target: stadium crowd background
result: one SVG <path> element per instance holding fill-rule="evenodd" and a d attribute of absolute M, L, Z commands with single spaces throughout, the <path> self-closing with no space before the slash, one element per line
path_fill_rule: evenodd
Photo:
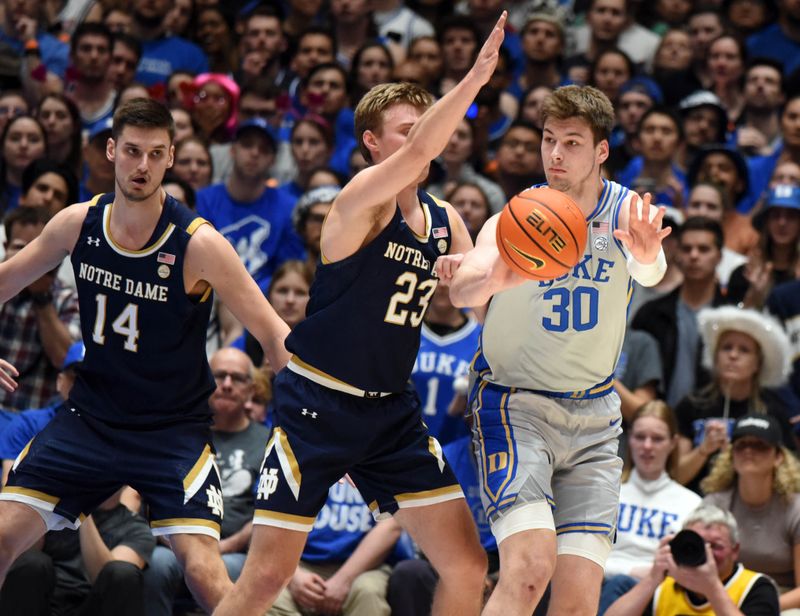
<path fill-rule="evenodd" d="M 772 576 L 780 586 L 782 610 L 800 607 L 800 475 L 795 458 L 800 422 L 800 4 L 795 0 L 654 1 L 452 0 L 288 0 L 281 2 L 193 0 L 1 0 L 0 39 L 0 205 L 5 259 L 38 235 L 47 219 L 66 206 L 115 189 L 113 167 L 104 155 L 114 109 L 122 101 L 145 95 L 169 106 L 176 124 L 175 163 L 164 183 L 166 190 L 207 219 L 228 238 L 279 314 L 292 326 L 303 318 L 318 258 L 321 224 L 340 186 L 367 164 L 354 138 L 353 110 L 364 93 L 378 83 L 412 80 L 440 96 L 463 77 L 502 9 L 511 13 L 498 67 L 430 170 L 426 190 L 456 207 L 474 236 L 514 193 L 544 180 L 539 106 L 551 89 L 569 83 L 594 85 L 610 97 L 618 115 L 604 174 L 668 206 L 667 275 L 654 288 L 635 288 L 629 309 L 630 324 L 615 379 L 627 428 L 619 449 L 630 467 L 620 507 L 618 552 L 606 573 L 641 577 L 660 539 L 694 508 L 701 496 L 734 512 L 742 537 L 742 563 Z M 5 477 L 26 440 L 53 415 L 81 358 L 74 278 L 68 262 L 0 307 L 0 355 L 21 370 L 17 393 L 0 392 L 0 449 Z M 302 562 L 316 573 L 298 573 L 281 614 L 309 608 L 327 614 L 421 614 L 434 578 L 397 530 L 385 531 L 392 548 L 373 556 L 373 578 L 359 586 L 336 577 L 372 525 L 364 504 L 350 486 L 334 486 Z M 266 489 L 259 469 L 269 418 L 271 373 L 256 342 L 219 303 L 209 326 L 207 347 L 223 404 L 212 398 L 226 510 L 235 512 L 221 543 L 231 575 L 237 575 L 247 549 L 247 512 L 256 490 Z M 481 311 L 469 315 L 453 308 L 442 288 L 431 301 L 414 376 L 430 431 L 439 438 L 457 471 L 497 573 L 496 553 L 480 504 L 465 418 L 464 377 L 479 337 Z M 125 544 L 139 555 L 134 575 L 120 577 L 134 597 L 116 613 L 180 613 L 194 609 L 164 545 L 155 546 L 146 533 L 120 532 L 116 524 L 147 523 L 135 494 L 123 493 L 104 509 L 128 506 L 137 516 L 105 515 L 100 533 L 111 551 Z M 0 613 L 30 613 L 36 600 L 44 613 L 78 613 L 90 593 L 109 593 L 92 567 L 81 563 L 81 544 L 47 539 L 34 563 L 56 573 L 43 596 L 29 574 L 11 599 L 7 583 L 0 595 Z M 731 442 L 736 419 L 753 413 L 771 416 L 771 458 L 755 470 L 740 465 Z M 303 590 L 316 584 L 335 586 L 341 600 L 315 605 Z M 777 488 L 751 499 L 747 476 Z M 765 545 L 754 538 L 762 527 L 771 529 Z M 589 241 L 602 241 L 602 230 L 591 229 Z M 650 432 L 640 434 L 632 428 L 648 422 Z M 353 598 L 357 587 L 371 602 Z"/>

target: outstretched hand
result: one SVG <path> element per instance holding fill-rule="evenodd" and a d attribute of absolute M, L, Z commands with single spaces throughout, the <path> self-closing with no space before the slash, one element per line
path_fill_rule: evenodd
<path fill-rule="evenodd" d="M 10 392 L 16 391 L 17 384 L 14 378 L 19 376 L 18 372 L 13 365 L 4 360 L 0 359 L 0 387 Z"/>
<path fill-rule="evenodd" d="M 480 51 L 473 66 L 472 70 L 482 83 L 487 83 L 494 72 L 499 56 L 499 49 L 504 39 L 504 29 L 508 13 L 504 10 L 495 26 Z"/>
<path fill-rule="evenodd" d="M 662 223 L 666 210 L 663 206 L 658 207 L 658 211 L 651 221 L 649 217 L 650 207 L 652 197 L 650 193 L 645 193 L 641 212 L 638 207 L 639 195 L 634 192 L 630 200 L 627 230 L 619 229 L 615 230 L 613 234 L 615 238 L 622 242 L 633 257 L 640 263 L 649 264 L 654 262 L 658 256 L 662 242 L 671 232 L 671 228 L 662 229 Z"/>

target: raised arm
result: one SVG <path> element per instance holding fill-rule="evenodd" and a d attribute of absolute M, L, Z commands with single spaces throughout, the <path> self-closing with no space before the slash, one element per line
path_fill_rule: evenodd
<path fill-rule="evenodd" d="M 202 225 L 192 236 L 187 249 L 187 267 L 185 275 L 187 285 L 190 289 L 199 281 L 205 281 L 212 286 L 222 302 L 227 306 L 239 322 L 254 335 L 261 345 L 271 365 L 276 372 L 286 365 L 290 356 L 283 345 L 290 328 L 276 313 L 242 263 L 238 255 L 229 242 L 209 225 Z"/>
<path fill-rule="evenodd" d="M 526 279 L 516 274 L 503 262 L 496 244 L 496 227 L 500 214 L 496 214 L 485 223 L 478 236 L 475 247 L 464 256 L 450 284 L 450 298 L 455 307 L 471 307 L 484 305 L 496 293 L 522 284 Z"/>
<path fill-rule="evenodd" d="M 337 197 L 334 203 L 332 214 L 338 209 L 353 215 L 384 204 L 417 180 L 428 164 L 443 151 L 456 127 L 482 86 L 487 83 L 494 71 L 498 57 L 498 51 L 504 37 L 504 28 L 507 15 L 504 11 L 479 53 L 473 66 L 464 78 L 449 92 L 432 106 L 419 118 L 411 129 L 404 144 L 388 158 L 356 175 L 345 187 Z"/>

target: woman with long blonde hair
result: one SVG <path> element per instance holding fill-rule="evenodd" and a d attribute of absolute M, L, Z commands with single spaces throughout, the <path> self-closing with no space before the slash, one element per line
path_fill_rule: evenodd
<path fill-rule="evenodd" d="M 650 572 L 654 554 L 662 537 L 681 528 L 683 520 L 700 503 L 700 497 L 672 479 L 671 474 L 677 466 L 678 447 L 678 431 L 676 418 L 667 404 L 659 399 L 644 403 L 635 413 L 628 429 L 629 450 L 622 478 L 616 540 L 605 566 L 605 576 L 601 593 L 599 615 L 603 614 L 606 608 Z"/>
<path fill-rule="evenodd" d="M 800 608 L 800 493 L 800 463 L 782 443 L 782 432 L 779 422 L 769 415 L 755 414 L 742 417 L 736 422 L 730 445 L 717 456 L 710 473 L 701 483 L 701 487 L 707 495 L 703 501 L 730 511 L 736 519 L 740 530 L 740 559 L 745 567 L 770 575 L 781 588 L 780 609 Z"/>

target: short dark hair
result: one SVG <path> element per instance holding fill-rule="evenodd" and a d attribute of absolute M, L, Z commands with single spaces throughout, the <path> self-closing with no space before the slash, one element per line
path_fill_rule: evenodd
<path fill-rule="evenodd" d="M 754 67 L 765 66 L 773 69 L 778 72 L 780 83 L 780 88 L 783 92 L 785 88 L 784 80 L 784 63 L 777 59 L 761 56 L 749 58 L 744 73 L 745 77 Z"/>
<path fill-rule="evenodd" d="M 170 143 L 174 140 L 175 130 L 174 121 L 170 112 L 164 105 L 152 99 L 134 98 L 118 107 L 113 115 L 112 137 L 116 142 L 126 126 L 132 126 L 137 128 L 160 129 L 168 130 Z"/>
<path fill-rule="evenodd" d="M 46 225 L 49 219 L 49 214 L 45 208 L 20 206 L 5 215 L 3 222 L 6 235 L 6 241 L 10 242 L 12 238 L 12 231 L 14 225 L 28 226 L 33 225 Z"/>
<path fill-rule="evenodd" d="M 85 36 L 90 35 L 102 36 L 107 40 L 110 52 L 113 44 L 114 36 L 109 28 L 103 22 L 81 22 L 75 30 L 71 38 L 70 54 L 74 55 L 76 52 L 81 39 Z"/>
<path fill-rule="evenodd" d="M 455 14 L 457 15 L 451 15 L 441 20 L 437 30 L 437 38 L 440 45 L 443 43 L 444 37 L 447 31 L 455 29 L 471 31 L 476 44 L 479 45 L 481 39 L 480 34 L 473 20 L 466 15 Z"/>
<path fill-rule="evenodd" d="M 27 165 L 22 174 L 21 181 L 21 194 L 26 195 L 38 178 L 48 173 L 53 173 L 63 178 L 67 186 L 67 206 L 77 202 L 79 197 L 79 186 L 78 181 L 74 173 L 67 167 L 54 161 L 47 159 L 38 159 Z"/>
<path fill-rule="evenodd" d="M 641 132 L 642 127 L 646 119 L 656 114 L 668 117 L 672 121 L 675 126 L 681 141 L 684 139 L 684 129 L 682 119 L 673 108 L 663 105 L 655 105 L 644 112 L 639 122 L 637 132 Z"/>
<path fill-rule="evenodd" d="M 275 85 L 274 80 L 268 77 L 260 75 L 246 81 L 242 86 L 240 92 L 240 102 L 245 95 L 250 95 L 269 100 L 276 99 L 281 95 L 281 91 L 279 87 Z"/>
<path fill-rule="evenodd" d="M 143 52 L 141 42 L 135 37 L 127 33 L 121 32 L 113 35 L 112 45 L 111 48 L 113 53 L 113 48 L 118 42 L 133 51 L 139 60 L 140 60 Z"/>
<path fill-rule="evenodd" d="M 724 244 L 724 236 L 722 227 L 718 221 L 702 216 L 694 216 L 685 220 L 676 233 L 679 243 L 686 232 L 693 231 L 705 231 L 713 234 L 716 247 L 721 251 Z"/>

